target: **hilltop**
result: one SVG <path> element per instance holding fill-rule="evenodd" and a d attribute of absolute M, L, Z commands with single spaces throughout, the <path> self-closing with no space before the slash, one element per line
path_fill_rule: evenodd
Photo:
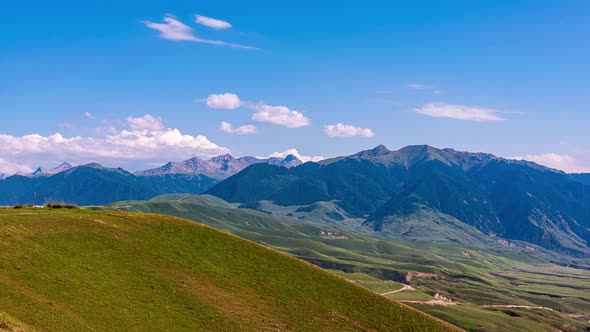
<path fill-rule="evenodd" d="M 0 209 L 0 327 L 9 330 L 43 330 L 66 331 L 103 330 L 251 330 L 285 330 L 343 331 L 366 330 L 393 331 L 452 331 L 457 329 L 408 307 L 401 305 L 296 259 L 203 225 L 177 218 L 157 215 L 108 211 L 29 209 Z"/>

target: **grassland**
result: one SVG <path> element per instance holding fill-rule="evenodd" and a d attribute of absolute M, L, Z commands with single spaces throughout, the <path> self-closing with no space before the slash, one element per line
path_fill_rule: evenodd
<path fill-rule="evenodd" d="M 168 216 L 110 211 L 37 209 L 0 209 L 0 330 L 15 331 L 73 331 L 108 330 L 165 331 L 232 330 L 253 331 L 269 330 L 294 331 L 427 331 L 451 331 L 457 329 L 409 307 L 396 303 L 318 268 L 278 252 L 200 224 Z"/>
<path fill-rule="evenodd" d="M 118 203 L 112 207 L 126 210 L 164 213 L 198 221 L 274 248 L 322 267 L 380 294 L 391 292 L 402 287 L 400 283 L 411 285 L 415 289 L 386 295 L 390 299 L 404 301 L 410 305 L 468 330 L 477 331 L 531 331 L 562 330 L 583 331 L 589 328 L 590 296 L 590 271 L 556 265 L 545 259 L 547 253 L 530 251 L 498 245 L 486 247 L 378 238 L 350 231 L 351 227 L 317 222 L 299 218 L 288 218 L 246 209 L 238 209 L 233 205 L 209 196 L 166 196 L 151 201 Z M 432 304 L 437 293 L 451 299 L 452 305 Z M 323 233 L 341 234 L 339 238 L 326 237 Z M 515 305 L 532 308 L 509 308 Z M 539 309 L 533 307 L 547 307 L 553 310 Z M 502 305 L 508 307 L 488 307 Z M 558 255 L 551 258 L 558 260 Z"/>

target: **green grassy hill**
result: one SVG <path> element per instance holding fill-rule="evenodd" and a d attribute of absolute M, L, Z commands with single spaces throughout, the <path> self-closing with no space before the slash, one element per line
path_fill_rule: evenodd
<path fill-rule="evenodd" d="M 296 259 L 256 244 L 196 223 L 172 217 L 147 214 L 107 211 L 31 209 L 0 209 L 0 330 L 15 331 L 37 330 L 42 331 L 128 330 L 145 331 L 213 330 L 334 331 L 448 331 L 456 328 L 406 306 L 401 305 Z"/>
<path fill-rule="evenodd" d="M 322 223 L 321 219 L 311 218 L 313 213 L 294 212 L 294 218 L 285 217 L 291 213 L 267 204 L 263 208 L 273 214 L 247 209 L 242 209 L 212 196 L 166 195 L 147 201 L 121 202 L 105 208 L 168 214 L 197 221 L 279 250 L 327 269 L 376 292 L 384 294 L 401 288 L 400 282 L 408 284 L 415 290 L 387 294 L 388 298 L 404 301 L 414 307 L 466 329 L 476 331 L 543 331 L 547 330 L 584 331 L 590 328 L 590 273 L 587 262 L 574 260 L 570 257 L 544 251 L 540 248 L 526 249 L 520 242 L 518 246 L 501 244 L 492 238 L 482 242 L 473 237 L 471 246 L 460 241 L 452 244 L 437 241 L 446 230 L 445 225 L 454 220 L 441 220 L 436 214 L 428 225 L 413 219 L 402 222 L 414 226 L 415 231 L 400 238 L 380 238 L 357 232 L 346 224 Z M 432 304 L 437 292 L 455 300 L 453 305 Z M 427 241 L 417 240 L 416 235 L 430 231 Z M 554 261 L 585 268 L 574 268 L 555 265 L 549 262 Z M 510 308 L 515 305 L 532 308 Z M 548 310 L 534 307 L 548 307 L 553 310 Z M 409 274 L 415 277 L 408 281 Z M 505 307 L 488 307 L 492 305 Z"/>

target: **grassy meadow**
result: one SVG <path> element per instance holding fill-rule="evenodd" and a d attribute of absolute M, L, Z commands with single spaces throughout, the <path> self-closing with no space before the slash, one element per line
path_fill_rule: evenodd
<path fill-rule="evenodd" d="M 452 331 L 458 329 L 409 307 L 396 303 L 316 267 L 273 250 L 200 224 L 169 216 L 136 213 L 74 209 L 0 209 L 0 331 L 102 331 L 126 330 L 145 331 L 395 331 Z"/>

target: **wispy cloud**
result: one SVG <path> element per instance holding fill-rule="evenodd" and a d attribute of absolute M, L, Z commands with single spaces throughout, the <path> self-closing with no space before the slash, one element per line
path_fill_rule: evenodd
<path fill-rule="evenodd" d="M 405 86 L 408 88 L 414 90 L 430 90 L 431 93 L 435 94 L 439 94 L 442 92 L 434 87 L 436 86 L 426 84 L 416 83 L 410 83 Z"/>
<path fill-rule="evenodd" d="M 326 158 L 322 156 L 309 156 L 300 154 L 297 149 L 291 148 L 292 149 L 288 149 L 281 152 L 275 152 L 269 155 L 268 157 L 284 158 L 288 156 L 288 155 L 292 155 L 296 157 L 303 162 L 313 161 L 314 162 L 320 161 Z"/>
<path fill-rule="evenodd" d="M 545 154 L 528 155 L 511 157 L 510 159 L 531 161 L 539 164 L 545 166 L 556 169 L 561 170 L 568 173 L 581 173 L 590 172 L 590 167 L 583 166 L 581 162 L 575 158 L 569 155 L 560 154 L 554 153 L 543 153 Z"/>
<path fill-rule="evenodd" d="M 95 116 L 90 112 L 85 112 L 84 115 L 86 118 L 93 120 L 95 119 Z"/>
<path fill-rule="evenodd" d="M 405 86 L 410 89 L 423 90 L 429 89 L 433 88 L 429 85 L 417 83 L 410 83 Z"/>
<path fill-rule="evenodd" d="M 144 24 L 149 27 L 160 32 L 160 37 L 165 39 L 181 41 L 183 40 L 188 41 L 198 41 L 198 38 L 193 35 L 193 29 L 172 17 L 167 15 L 163 20 L 167 23 L 156 23 L 148 21 L 144 21 Z"/>
<path fill-rule="evenodd" d="M 144 21 L 143 23 L 150 28 L 151 28 L 160 32 L 160 37 L 165 39 L 179 41 L 188 41 L 229 47 L 233 48 L 250 49 L 257 49 L 256 47 L 231 43 L 223 41 L 217 40 L 202 39 L 195 35 L 193 29 L 176 19 L 170 15 L 166 15 L 163 20 L 166 23 L 156 23 L 149 21 Z"/>
<path fill-rule="evenodd" d="M 369 128 L 363 128 L 350 125 L 346 125 L 342 123 L 338 123 L 334 125 L 324 125 L 324 132 L 325 136 L 330 137 L 353 137 L 357 136 L 370 138 L 375 136 L 374 132 Z"/>
<path fill-rule="evenodd" d="M 478 107 L 461 105 L 442 103 L 429 103 L 419 108 L 412 110 L 412 112 L 433 117 L 442 117 L 460 120 L 481 122 L 492 121 L 504 121 L 505 119 L 498 114 L 506 113 L 501 111 L 493 109 Z"/>
<path fill-rule="evenodd" d="M 221 122 L 219 129 L 220 131 L 233 135 L 245 135 L 256 134 L 258 131 L 256 127 L 252 125 L 246 125 L 235 128 L 229 123 L 227 122 Z"/>
<path fill-rule="evenodd" d="M 232 26 L 229 22 L 204 16 L 200 15 L 195 15 L 195 22 L 204 26 L 214 29 L 228 29 L 232 27 Z"/>

